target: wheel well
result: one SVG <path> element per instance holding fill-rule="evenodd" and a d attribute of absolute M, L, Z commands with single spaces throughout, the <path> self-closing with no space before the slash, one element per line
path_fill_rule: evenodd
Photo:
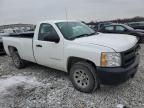
<path fill-rule="evenodd" d="M 78 63 L 76 62 L 84 61 L 89 63 L 93 65 L 92 66 L 96 67 L 96 66 L 92 61 L 85 59 L 77 57 L 70 57 L 68 60 L 67 64 L 67 68 L 68 72 L 69 72 L 73 64 Z"/>
<path fill-rule="evenodd" d="M 16 47 L 10 46 L 8 46 L 9 51 L 10 55 L 14 52 L 18 51 Z"/>

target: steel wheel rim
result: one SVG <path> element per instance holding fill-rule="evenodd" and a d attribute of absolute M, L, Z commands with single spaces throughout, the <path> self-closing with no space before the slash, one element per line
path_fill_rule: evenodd
<path fill-rule="evenodd" d="M 78 70 L 75 70 L 73 75 L 75 83 L 80 87 L 83 88 L 85 88 L 89 86 L 89 77 L 84 70 L 80 69 L 76 69 Z"/>
<path fill-rule="evenodd" d="M 14 64 L 17 66 L 21 63 L 20 62 L 18 55 L 14 54 L 13 57 Z"/>

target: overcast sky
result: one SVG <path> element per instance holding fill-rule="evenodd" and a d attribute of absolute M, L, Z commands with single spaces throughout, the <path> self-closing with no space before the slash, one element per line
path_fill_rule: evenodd
<path fill-rule="evenodd" d="M 0 0 L 0 25 L 4 24 L 17 23 L 30 23 L 34 24 L 39 21 L 42 20 L 61 19 L 66 19 L 65 10 L 66 8 L 68 15 L 68 19 L 74 19 L 78 20 L 89 21 L 94 20 L 92 21 L 99 20 L 97 21 L 104 20 L 108 20 L 118 18 L 124 18 L 138 16 L 144 16 L 144 0 Z"/>

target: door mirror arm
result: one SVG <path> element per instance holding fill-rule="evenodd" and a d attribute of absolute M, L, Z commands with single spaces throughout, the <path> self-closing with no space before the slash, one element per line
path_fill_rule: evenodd
<path fill-rule="evenodd" d="M 127 29 L 123 30 L 126 32 L 129 30 Z"/>

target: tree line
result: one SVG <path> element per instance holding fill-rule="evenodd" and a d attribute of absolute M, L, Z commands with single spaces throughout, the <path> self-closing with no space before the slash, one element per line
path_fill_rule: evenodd
<path fill-rule="evenodd" d="M 125 18 L 121 19 L 119 18 L 114 20 L 100 21 L 94 21 L 96 22 L 92 21 L 88 22 L 87 24 L 93 25 L 100 22 L 108 22 L 119 23 L 123 23 L 136 22 L 144 21 L 144 17 L 138 16 L 131 18 Z"/>

